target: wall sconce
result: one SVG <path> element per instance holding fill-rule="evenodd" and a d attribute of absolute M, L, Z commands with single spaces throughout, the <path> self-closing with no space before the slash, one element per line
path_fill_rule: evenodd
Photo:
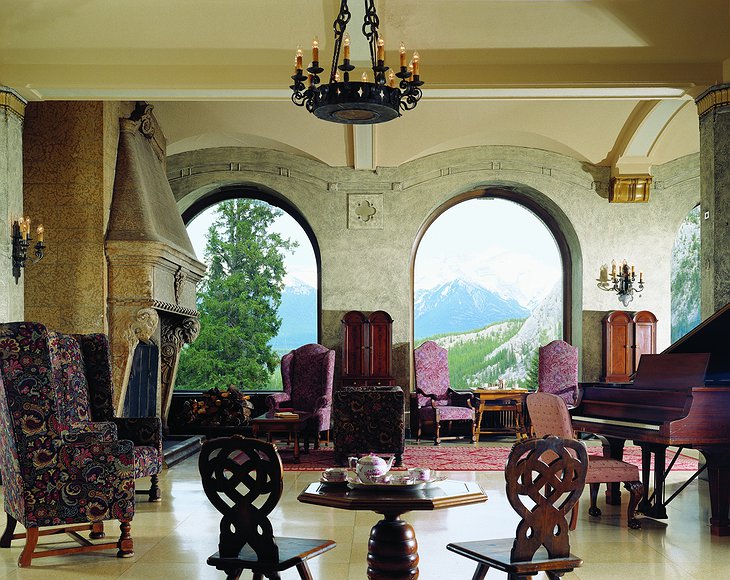
<path fill-rule="evenodd" d="M 30 233 L 31 225 L 30 218 L 26 217 L 19 220 L 14 221 L 12 225 L 12 272 L 17 285 L 21 274 L 21 268 L 25 267 L 28 259 L 28 250 L 31 244 L 32 240 Z M 34 248 L 35 259 L 30 262 L 35 264 L 44 257 L 44 252 L 45 246 L 43 242 L 44 236 L 44 229 L 42 224 L 37 227 L 37 241 Z"/>
<path fill-rule="evenodd" d="M 603 290 L 616 292 L 619 300 L 625 308 L 633 299 L 634 293 L 644 291 L 643 271 L 639 273 L 639 279 L 637 283 L 636 280 L 634 266 L 629 266 L 625 259 L 617 270 L 616 260 L 612 260 L 610 279 L 609 281 L 608 265 L 604 263 L 601 267 L 598 282 L 598 287 Z"/>

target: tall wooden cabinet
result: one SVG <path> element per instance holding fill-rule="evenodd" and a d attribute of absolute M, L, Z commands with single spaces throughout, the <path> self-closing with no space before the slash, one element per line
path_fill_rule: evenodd
<path fill-rule="evenodd" d="M 386 385 L 395 385 L 392 375 L 392 319 L 386 311 L 375 311 L 368 316 L 358 311 L 349 311 L 342 317 L 342 370 L 341 374 L 343 386 Z"/>
<path fill-rule="evenodd" d="M 632 314 L 625 311 L 612 311 L 603 318 L 603 368 L 604 372 L 601 380 L 607 382 L 629 382 L 637 367 L 642 354 L 652 354 L 656 352 L 656 326 L 657 320 L 653 313 L 646 311 L 639 311 Z"/>

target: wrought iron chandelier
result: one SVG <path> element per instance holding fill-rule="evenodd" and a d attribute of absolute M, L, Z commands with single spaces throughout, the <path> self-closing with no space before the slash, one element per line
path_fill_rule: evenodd
<path fill-rule="evenodd" d="M 422 95 L 419 71 L 420 64 L 418 52 L 414 52 L 410 65 L 406 63 L 405 45 L 400 44 L 400 71 L 396 73 L 385 65 L 384 39 L 378 35 L 379 20 L 373 0 L 365 0 L 365 15 L 362 31 L 369 45 L 374 82 L 370 82 L 367 72 L 363 72 L 360 81 L 350 81 L 350 74 L 355 68 L 350 61 L 350 39 L 346 29 L 351 16 L 347 0 L 341 0 L 339 13 L 333 25 L 334 33 L 334 50 L 329 81 L 321 84 L 319 75 L 325 70 L 320 67 L 318 40 L 314 39 L 312 49 L 312 62 L 306 69 L 306 77 L 302 64 L 303 54 L 301 48 L 297 49 L 295 60 L 295 72 L 291 77 L 294 82 L 291 86 L 293 104 L 302 106 L 319 118 L 329 121 L 346 124 L 372 124 L 386 122 L 401 115 L 401 111 L 414 109 Z M 342 64 L 338 64 L 344 44 Z"/>
<path fill-rule="evenodd" d="M 598 287 L 603 290 L 616 292 L 619 300 L 625 308 L 633 299 L 634 293 L 644 291 L 643 271 L 639 273 L 639 279 L 637 283 L 636 279 L 634 266 L 629 266 L 625 259 L 617 270 L 617 265 L 614 259 L 612 266 L 609 282 L 608 266 L 605 264 L 601 266 Z"/>

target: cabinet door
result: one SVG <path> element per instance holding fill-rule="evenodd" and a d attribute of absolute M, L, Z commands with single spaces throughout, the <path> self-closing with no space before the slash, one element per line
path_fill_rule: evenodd
<path fill-rule="evenodd" d="M 367 331 L 366 327 L 367 319 L 361 312 L 356 311 L 352 311 L 345 314 L 342 320 L 342 331 L 343 335 L 342 352 L 342 377 L 355 376 L 363 376 L 368 374 L 368 363 L 366 345 L 366 335 Z"/>
<path fill-rule="evenodd" d="M 392 365 L 392 319 L 385 311 L 375 311 L 369 317 L 369 375 L 376 377 L 390 377 Z"/>
<path fill-rule="evenodd" d="M 607 382 L 630 382 L 630 375 L 634 372 L 632 355 L 633 339 L 631 330 L 632 320 L 628 313 L 621 311 L 614 311 L 604 318 L 604 367 L 605 375 L 603 380 Z"/>
<path fill-rule="evenodd" d="M 633 372 L 638 368 L 639 361 L 642 354 L 654 354 L 656 351 L 656 326 L 657 320 L 654 314 L 648 311 L 638 311 L 633 315 L 634 337 L 634 351 Z"/>

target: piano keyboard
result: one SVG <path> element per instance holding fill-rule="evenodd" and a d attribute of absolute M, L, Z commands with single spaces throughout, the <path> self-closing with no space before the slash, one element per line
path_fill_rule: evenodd
<path fill-rule="evenodd" d="M 605 419 L 590 417 L 579 416 L 573 415 L 572 420 L 577 422 L 598 424 L 632 428 L 655 431 L 660 431 L 661 427 L 660 425 L 654 424 L 617 420 L 613 419 Z"/>

